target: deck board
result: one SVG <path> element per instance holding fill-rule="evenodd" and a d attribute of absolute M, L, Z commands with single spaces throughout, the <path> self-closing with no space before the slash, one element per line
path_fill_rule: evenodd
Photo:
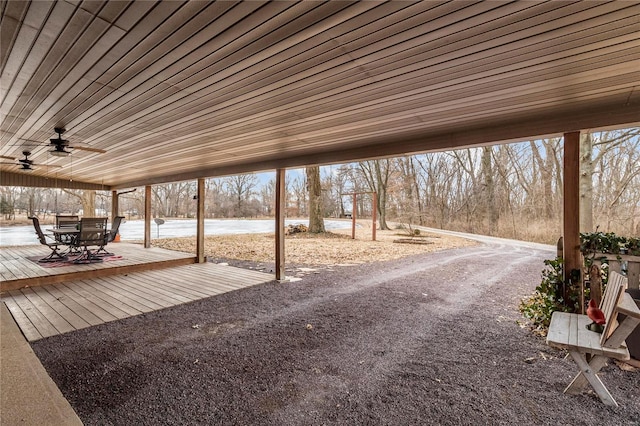
<path fill-rule="evenodd" d="M 20 329 L 21 327 L 22 332 L 28 341 L 32 341 L 40 339 L 44 337 L 33 324 L 24 312 L 12 298 L 7 297 L 4 301 L 9 311 L 17 323 L 21 324 Z"/>
<path fill-rule="evenodd" d="M 60 303 L 64 304 L 68 308 L 75 313 L 89 325 L 99 325 L 105 321 L 90 309 L 89 309 L 83 304 L 78 302 L 53 285 L 41 288 L 35 291 L 46 291 Z M 113 319 L 117 318 L 113 316 L 109 315 L 105 318 Z"/>
<path fill-rule="evenodd" d="M 141 305 L 146 306 L 152 310 L 159 309 L 175 305 L 156 294 L 148 292 L 136 282 L 135 278 L 129 279 L 127 276 L 127 283 L 120 283 L 118 275 L 101 280 L 102 284 L 125 297 L 129 297 L 137 301 Z"/>
<path fill-rule="evenodd" d="M 2 300 L 7 306 L 28 341 L 33 341 L 46 337 L 64 333 L 99 324 L 173 306 L 274 280 L 274 275 L 260 272 L 209 263 L 202 263 L 110 276 L 44 285 L 36 289 L 25 288 L 3 292 Z"/>
<path fill-rule="evenodd" d="M 71 283 L 57 284 L 52 285 L 57 288 L 63 287 L 66 289 L 65 293 L 69 295 L 72 293 L 78 294 L 78 298 L 74 297 L 75 300 L 84 305 L 90 303 L 96 306 L 86 306 L 93 313 L 97 316 L 102 317 L 100 314 L 100 309 L 115 317 L 115 319 L 122 319 L 131 315 L 135 315 L 136 311 L 130 313 L 118 307 L 121 302 L 114 299 L 115 303 L 112 303 L 112 299 L 107 295 L 93 291 L 88 291 L 89 287 L 76 282 Z M 104 319 L 105 322 L 109 320 Z"/>
<path fill-rule="evenodd" d="M 79 315 L 75 311 L 71 310 L 68 306 L 61 302 L 45 289 L 41 287 L 35 287 L 30 290 L 38 295 L 42 301 L 43 301 L 52 309 L 57 313 L 74 329 L 79 329 L 87 327 L 91 325 L 90 323 L 86 321 Z"/>
<path fill-rule="evenodd" d="M 162 286 L 153 284 L 148 282 L 141 277 L 131 277 L 129 282 L 136 285 L 140 289 L 154 295 L 159 299 L 169 303 L 169 307 L 178 303 L 186 303 L 196 299 L 192 296 L 186 296 L 181 292 L 176 289 L 167 289 L 166 284 Z M 110 278 L 117 281 L 118 277 L 117 277 Z M 128 284 L 123 280 L 122 285 Z"/>
<path fill-rule="evenodd" d="M 22 312 L 29 322 L 28 327 L 34 327 L 42 337 L 46 337 L 54 335 L 60 334 L 43 313 L 39 311 L 21 291 L 10 291 L 9 293 L 16 307 Z M 18 319 L 19 318 L 14 317 L 17 323 Z"/>
<path fill-rule="evenodd" d="M 53 326 L 59 333 L 63 333 L 71 331 L 75 328 L 61 315 L 59 311 L 49 305 L 38 295 L 31 288 L 27 288 L 22 291 L 22 295 L 30 301 L 34 308 L 38 310 Z"/>
<path fill-rule="evenodd" d="M 149 271 L 151 276 L 154 280 L 156 282 L 166 288 L 172 289 L 177 292 L 193 298 L 194 300 L 219 294 L 224 291 L 218 288 L 213 287 L 207 283 L 203 283 L 196 281 L 187 281 L 180 277 L 177 279 L 171 279 L 168 277 L 162 275 L 161 271 Z"/>
<path fill-rule="evenodd" d="M 125 243 L 115 243 L 108 246 L 109 250 L 122 258 L 117 260 L 88 264 L 68 265 L 57 267 L 52 267 L 29 260 L 28 257 L 45 257 L 50 251 L 45 247 L 38 245 L 34 246 L 4 247 L 0 248 L 0 276 L 2 280 L 0 287 L 3 291 L 73 280 L 121 274 L 129 272 L 175 266 L 181 264 L 193 263 L 195 258 L 193 254 L 167 250 L 155 247 L 145 248 L 141 244 Z"/>
<path fill-rule="evenodd" d="M 109 284 L 109 279 L 98 279 L 92 280 L 84 280 L 84 282 L 94 290 L 104 294 L 119 303 L 118 307 L 134 315 L 141 313 L 151 312 L 155 309 L 159 309 L 163 306 L 149 302 L 145 303 L 143 299 L 130 292 L 122 291 L 118 291 L 118 288 L 112 288 Z"/>

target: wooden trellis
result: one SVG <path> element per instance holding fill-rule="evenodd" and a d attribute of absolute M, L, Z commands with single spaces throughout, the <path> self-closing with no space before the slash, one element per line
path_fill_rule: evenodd
<path fill-rule="evenodd" d="M 352 239 L 355 239 L 355 235 L 357 203 L 357 195 L 372 194 L 372 241 L 376 241 L 376 231 L 377 209 L 377 194 L 374 192 L 353 192 L 351 193 L 339 194 L 342 195 L 349 195 L 353 197 L 352 216 Z"/>

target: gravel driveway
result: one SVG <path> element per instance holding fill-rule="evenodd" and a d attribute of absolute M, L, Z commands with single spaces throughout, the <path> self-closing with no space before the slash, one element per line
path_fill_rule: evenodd
<path fill-rule="evenodd" d="M 561 393 L 577 370 L 572 361 L 517 324 L 519 299 L 530 294 L 539 282 L 544 259 L 554 257 L 554 252 L 534 247 L 505 245 L 496 243 L 360 266 L 323 269 L 297 282 L 267 284 L 225 294 L 216 297 L 35 342 L 33 349 L 86 425 L 161 425 L 168 424 L 245 425 L 640 425 L 640 372 L 625 372 L 615 365 L 605 366 L 600 376 L 621 407 L 605 407 L 592 392 L 570 397 Z"/>

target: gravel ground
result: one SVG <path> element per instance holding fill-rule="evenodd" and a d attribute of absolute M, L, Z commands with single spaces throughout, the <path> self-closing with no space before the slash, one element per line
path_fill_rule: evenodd
<path fill-rule="evenodd" d="M 573 397 L 561 393 L 577 370 L 574 363 L 517 322 L 522 319 L 517 309 L 519 299 L 530 294 L 539 282 L 544 259 L 553 254 L 535 248 L 481 245 L 358 266 L 324 268 L 296 282 L 269 283 L 172 308 L 34 342 L 33 349 L 86 425 L 177 425 L 181 424 L 238 425 L 640 425 L 640 372 L 625 372 L 615 365 L 605 366 L 600 376 L 621 407 L 605 407 L 591 391 Z"/>

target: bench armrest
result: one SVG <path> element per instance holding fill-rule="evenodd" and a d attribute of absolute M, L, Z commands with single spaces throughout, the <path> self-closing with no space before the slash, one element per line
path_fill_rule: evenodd
<path fill-rule="evenodd" d="M 618 306 L 618 312 L 631 317 L 640 319 L 640 310 L 630 294 L 625 292 L 623 296 L 621 301 Z"/>

